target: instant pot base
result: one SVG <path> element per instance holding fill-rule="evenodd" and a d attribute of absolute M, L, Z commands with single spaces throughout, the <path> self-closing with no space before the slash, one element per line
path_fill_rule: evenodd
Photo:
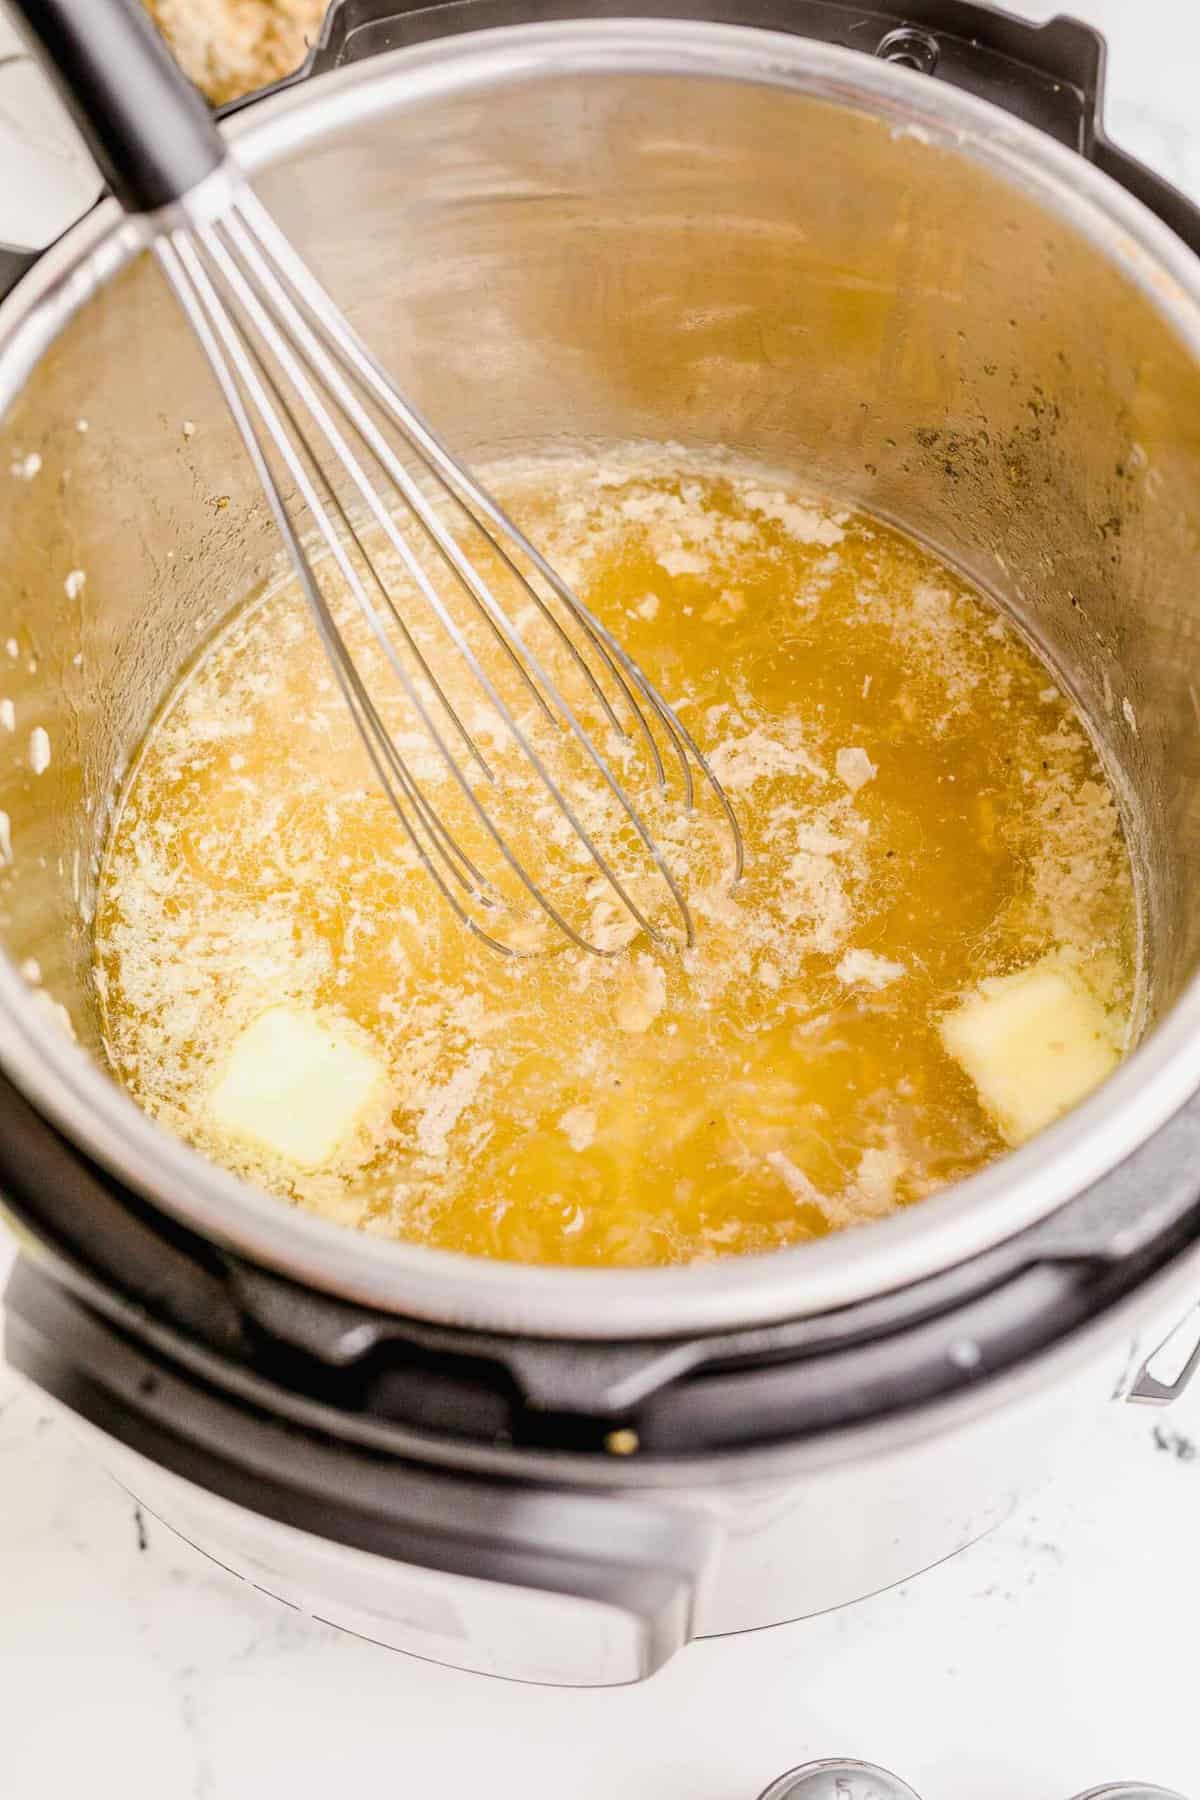
<path fill-rule="evenodd" d="M 547 1685 L 618 1685 L 646 1678 L 689 1641 L 797 1621 L 865 1598 L 945 1560 L 999 1524 L 1102 1425 L 1104 1406 L 1127 1391 L 1135 1369 L 1196 1284 L 1195 1260 L 1140 1301 L 1141 1334 L 1128 1314 L 1102 1347 L 1080 1344 L 1009 1380 L 1008 1389 L 925 1418 L 894 1421 L 883 1445 L 877 1435 L 789 1447 L 773 1468 L 658 1467 L 653 1488 L 605 1488 L 567 1489 L 529 1469 L 499 1486 L 428 1466 L 380 1462 L 252 1411 L 227 1394 L 201 1391 L 139 1346 L 120 1344 L 59 1287 L 24 1265 L 10 1285 L 7 1352 L 15 1367 L 59 1401 L 119 1483 L 181 1537 L 233 1574 L 318 1620 L 393 1649 L 465 1670 Z M 68 1342 L 76 1371 L 64 1381 L 62 1346 Z"/>
<path fill-rule="evenodd" d="M 433 1336 L 414 1322 L 322 1311 L 303 1290 L 204 1261 L 202 1246 L 160 1241 L 157 1259 L 129 1216 L 97 1248 L 125 1262 L 125 1282 L 60 1232 L 102 1209 L 54 1182 L 55 1207 L 33 1198 L 21 1218 L 39 1261 L 20 1260 L 4 1297 L 8 1361 L 84 1424 L 116 1478 L 182 1536 L 236 1574 L 320 1619 L 401 1650 L 466 1669 L 553 1684 L 616 1684 L 648 1675 L 687 1641 L 806 1617 L 866 1596 L 939 1562 L 999 1523 L 1123 1397 L 1167 1400 L 1185 1381 L 1163 1388 L 1138 1371 L 1195 1293 L 1199 1264 L 1196 1193 L 1184 1175 L 1200 1152 L 1200 1105 L 1171 1125 L 1169 1145 L 1146 1147 L 1117 1177 L 1142 1203 L 1142 1245 L 1110 1235 L 1108 1256 L 1096 1253 L 1105 1193 L 1096 1191 L 1090 1239 L 1032 1235 L 1024 1259 L 970 1300 L 952 1289 L 893 1297 L 889 1331 L 880 1317 L 826 1321 L 824 1341 L 804 1327 L 662 1344 L 612 1346 Z M 504 1370 L 516 1392 L 500 1416 L 494 1411 Z M 1109 1186 L 1108 1222 L 1129 1212 Z M 130 1296 L 130 1271 L 157 1282 Z"/>
<path fill-rule="evenodd" d="M 276 564 L 271 526 L 203 365 L 130 227 L 105 205 L 50 253 L 0 312 L 4 464 L 41 467 L 0 484 L 10 638 L 0 671 L 20 729 L 0 742 L 0 1185 L 26 1251 L 5 1295 L 8 1356 L 93 1431 L 132 1490 L 217 1559 L 321 1618 L 435 1659 L 532 1680 L 614 1683 L 644 1676 L 686 1640 L 817 1612 L 907 1577 L 993 1525 L 1116 1393 L 1196 1286 L 1200 946 L 1200 767 L 1193 682 L 1200 500 L 1200 278 L 1184 243 L 1064 144 L 1098 155 L 1185 230 L 1197 231 L 1186 204 L 1114 154 L 1052 76 L 1034 96 L 1058 143 L 935 81 L 824 45 L 694 25 L 608 21 L 463 37 L 296 88 L 247 110 L 234 135 L 267 201 L 455 447 L 474 461 L 553 441 L 565 418 L 581 444 L 678 438 L 788 468 L 923 538 L 1006 604 L 1072 686 L 1121 784 L 1144 876 L 1150 1033 L 1102 1092 L 1032 1145 L 896 1220 L 776 1257 L 677 1271 L 519 1271 L 356 1238 L 249 1192 L 155 1128 L 103 1072 L 90 960 L 96 853 L 127 761 L 186 655 Z M 69 1043 L 17 970 L 31 958 L 77 1033 Z M 50 734 L 51 765 L 35 776 L 25 753 L 35 724 Z"/>

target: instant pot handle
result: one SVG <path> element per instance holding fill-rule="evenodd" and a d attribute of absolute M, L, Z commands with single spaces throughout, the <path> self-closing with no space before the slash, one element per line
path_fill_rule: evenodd
<path fill-rule="evenodd" d="M 693 1636 L 698 1596 L 720 1550 L 721 1528 L 704 1514 L 644 1495 L 587 1492 L 525 1479 L 482 1479 L 463 1470 L 389 1454 L 274 1416 L 250 1397 L 213 1386 L 125 1334 L 23 1255 L 18 1258 L 4 1294 L 4 1352 L 11 1366 L 99 1434 L 118 1479 L 198 1549 L 221 1557 L 222 1566 L 322 1621 L 440 1663 L 550 1685 L 622 1685 L 650 1676 Z"/>
<path fill-rule="evenodd" d="M 821 0 L 646 0 L 636 8 L 639 17 L 697 20 L 777 31 L 879 56 L 963 88 L 1011 112 L 1085 154 L 1091 156 L 1101 104 L 1105 43 L 1098 31 L 1064 16 L 1039 25 L 974 0 Z M 475 30 L 580 17 L 627 17 L 631 8 L 621 0 L 541 0 L 332 0 L 315 44 L 301 69 L 276 86 L 283 87 L 389 50 Z"/>

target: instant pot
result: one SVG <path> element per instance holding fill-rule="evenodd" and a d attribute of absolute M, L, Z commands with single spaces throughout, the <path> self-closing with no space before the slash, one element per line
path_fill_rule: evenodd
<path fill-rule="evenodd" d="M 771 1256 L 660 1270 L 527 1269 L 358 1236 L 250 1190 L 167 1135 L 125 1097 L 105 1065 L 89 939 L 99 856 L 118 785 L 161 697 L 206 635 L 279 565 L 270 519 L 202 359 L 145 249 L 146 229 L 105 200 L 26 272 L 0 310 L 0 540 L 3 544 L 0 776 L 0 1189 L 22 1249 L 4 1297 L 6 1356 L 69 1412 L 141 1503 L 236 1574 L 332 1625 L 443 1663 L 542 1683 L 622 1683 L 648 1675 L 693 1636 L 738 1632 L 843 1605 L 933 1564 L 992 1527 L 1115 1399 L 1169 1400 L 1200 1354 L 1164 1378 L 1145 1361 L 1200 1289 L 1200 908 L 1191 901 L 1200 855 L 1200 215 L 1108 142 L 1100 126 L 1102 41 L 1068 19 L 1038 28 L 967 4 L 853 5 L 827 0 L 622 10 L 470 0 L 417 8 L 350 0 L 334 10 L 303 74 L 237 111 L 227 127 L 260 192 L 382 358 L 466 458 L 642 438 L 727 447 L 788 469 L 922 537 L 1012 609 L 1087 714 L 1121 799 L 1140 885 L 1145 980 L 1141 1046 L 1100 1091 L 1035 1142 L 897 1218 Z M 34 726 L 49 734 L 50 762 L 28 752 Z"/>

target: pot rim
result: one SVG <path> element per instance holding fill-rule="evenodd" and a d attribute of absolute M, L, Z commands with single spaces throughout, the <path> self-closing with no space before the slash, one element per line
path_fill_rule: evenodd
<path fill-rule="evenodd" d="M 1025 1147 L 894 1217 L 795 1248 L 690 1267 L 604 1270 L 525 1266 L 372 1238 L 289 1206 L 209 1162 L 157 1124 L 39 1009 L 12 961 L 0 952 L 0 1065 L 24 1095 L 80 1148 L 156 1206 L 203 1236 L 315 1288 L 391 1312 L 504 1333 L 594 1340 L 673 1336 L 809 1316 L 899 1288 L 972 1258 L 1047 1217 L 1123 1161 L 1177 1111 L 1200 1085 L 1200 979 L 1194 979 L 1169 1013 L 1097 1093 Z M 1086 238 L 1119 268 L 1200 359 L 1200 262 L 1146 207 L 1082 157 L 980 99 L 880 59 L 774 32 L 696 22 L 608 19 L 506 27 L 404 49 L 276 93 L 240 111 L 224 129 L 249 175 L 326 136 L 400 107 L 421 106 L 462 93 L 566 73 L 626 73 L 748 81 L 866 110 L 894 132 L 977 162 Z M 147 223 L 125 218 L 110 198 L 58 242 L 0 308 L 0 417 L 71 316 L 148 242 Z"/>

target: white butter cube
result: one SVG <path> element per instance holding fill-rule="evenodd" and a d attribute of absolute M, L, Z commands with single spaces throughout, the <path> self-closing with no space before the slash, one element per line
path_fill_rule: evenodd
<path fill-rule="evenodd" d="M 323 1022 L 309 1010 L 279 1005 L 259 1015 L 238 1037 L 209 1100 L 210 1119 L 220 1133 L 312 1170 L 328 1162 L 348 1139 L 385 1079 L 383 1063 L 371 1052 L 366 1034 Z"/>
<path fill-rule="evenodd" d="M 1081 1100 L 1110 1073 L 1120 1059 L 1107 1015 L 1096 999 L 1051 956 L 1016 974 L 987 980 L 941 1022 L 943 1045 L 974 1082 L 981 1102 L 1010 1146 L 1018 1146 Z"/>

